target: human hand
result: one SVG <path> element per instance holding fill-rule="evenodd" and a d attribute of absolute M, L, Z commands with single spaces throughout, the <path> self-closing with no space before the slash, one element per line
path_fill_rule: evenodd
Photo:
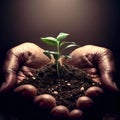
<path fill-rule="evenodd" d="M 38 68 L 39 68 L 47 63 L 51 62 L 43 53 L 44 50 L 32 43 L 24 43 L 20 45 L 15 47 L 8 51 L 7 56 L 7 58 L 5 62 L 4 69 L 3 69 L 5 77 L 5 81 L 2 85 L 0 89 L 1 92 L 6 92 L 13 88 L 18 83 L 28 76 L 32 76 L 32 73 Z M 68 64 L 73 65 L 80 68 L 87 72 L 87 73 L 93 80 L 103 84 L 103 86 L 108 88 L 109 90 L 116 91 L 118 90 L 114 82 L 113 83 L 113 78 L 115 70 L 115 67 L 113 57 L 111 51 L 105 48 L 94 46 L 88 45 L 79 48 L 75 50 L 71 53 L 72 58 L 61 62 L 65 62 Z M 72 117 L 76 116 L 77 113 L 79 118 L 83 112 L 79 110 L 78 109 L 71 112 L 70 113 L 63 107 L 56 106 L 56 100 L 51 96 L 47 95 L 41 95 L 35 97 L 34 102 L 39 104 L 40 106 L 41 102 L 45 102 L 43 106 L 52 108 L 52 112 L 54 115 L 53 111 L 58 112 L 58 116 L 63 113 L 64 110 L 65 116 L 68 114 L 72 115 Z M 16 88 L 15 91 L 18 92 L 23 90 L 24 89 L 25 91 L 29 91 L 29 87 L 24 85 L 24 86 Z M 87 99 L 90 100 L 90 107 L 92 103 L 92 99 L 88 97 Z M 81 98 L 77 100 L 80 107 L 81 107 L 80 102 Z M 81 101 L 86 102 L 86 98 L 85 98 Z M 31 87 L 30 90 L 31 92 Z M 55 105 L 56 107 L 54 108 Z"/>
<path fill-rule="evenodd" d="M 80 109 L 74 110 L 69 113 L 67 112 L 69 111 L 65 109 L 67 108 L 56 106 L 57 107 L 53 108 L 52 112 L 54 109 L 53 115 L 55 111 L 55 113 L 59 113 L 58 116 L 59 118 L 59 114 L 62 114 L 62 111 L 66 111 L 63 113 L 69 114 L 71 118 L 74 117 L 82 117 L 83 114 L 82 113 L 81 109 L 88 109 L 93 106 L 91 105 L 93 104 L 97 104 L 98 101 L 94 100 L 96 99 L 100 97 L 100 96 L 104 94 L 103 89 L 104 88 L 112 92 L 117 92 L 118 90 L 118 89 L 114 81 L 115 71 L 115 64 L 113 54 L 109 49 L 97 46 L 91 45 L 87 45 L 76 49 L 70 54 L 71 56 L 71 58 L 69 59 L 61 59 L 60 63 L 61 62 L 63 64 L 67 64 L 75 66 L 81 69 L 87 73 L 92 79 L 92 80 L 101 84 L 102 88 L 96 87 L 92 87 L 85 92 L 85 96 L 81 97 L 80 96 L 76 102 L 76 104 Z M 99 102 L 101 102 L 100 100 Z M 98 107 L 97 105 L 96 107 Z M 97 110 L 98 112 L 98 109 Z"/>
<path fill-rule="evenodd" d="M 101 84 L 101 87 L 96 89 L 96 87 L 92 87 L 88 90 L 85 92 L 85 96 L 83 96 L 83 98 L 79 97 L 76 104 L 80 104 L 78 106 L 80 109 L 83 108 L 84 104 L 83 106 L 84 102 L 86 107 L 86 108 L 90 105 L 88 104 L 87 106 L 87 103 L 90 103 L 90 104 L 91 107 L 93 103 L 94 104 L 95 110 L 92 111 L 97 111 L 98 113 L 102 113 L 104 108 L 101 106 L 104 106 L 104 100 L 102 100 L 107 98 L 105 97 L 106 95 L 108 98 L 109 99 L 105 100 L 111 107 L 112 105 L 108 103 L 110 102 L 110 98 L 112 101 L 113 99 L 113 98 L 111 99 L 109 96 L 109 95 L 103 93 L 106 93 L 106 89 L 108 94 L 109 92 L 111 95 L 115 93 L 119 93 L 119 90 L 115 82 L 115 71 L 116 73 L 115 63 L 112 51 L 106 48 L 92 45 L 86 45 L 81 47 L 80 47 L 76 49 L 70 54 L 71 58 L 69 59 L 61 59 L 61 63 L 63 64 L 67 64 L 72 65 L 81 69 L 87 73 L 92 79 L 92 80 Z M 84 97 L 88 97 L 86 98 L 91 100 L 89 101 L 89 100 L 85 103 L 86 102 L 83 100 L 82 102 L 82 100 Z M 75 114 L 77 113 L 72 113 L 73 116 L 77 115 Z M 100 95 L 104 95 L 103 94 L 105 95 L 104 98 Z M 95 115 L 96 114 L 92 115 L 95 116 Z M 100 98 L 101 97 L 103 98 Z M 91 101 L 93 102 L 90 102 Z M 103 108 L 100 108 L 101 107 Z M 99 112 L 98 111 L 99 109 Z"/>
<path fill-rule="evenodd" d="M 21 81 L 28 76 L 32 76 L 32 73 L 38 68 L 39 68 L 47 63 L 51 62 L 50 61 L 43 53 L 44 50 L 38 46 L 32 43 L 24 43 L 22 44 L 21 44 L 15 47 L 10 49 L 7 53 L 6 58 L 4 63 L 3 68 L 4 81 L 0 88 L 0 92 L 3 93 L 7 92 L 11 89 L 15 87 L 15 85 Z"/>
<path fill-rule="evenodd" d="M 76 49 L 70 54 L 72 58 L 70 59 L 62 60 L 63 63 L 67 62 L 65 63 L 72 65 L 73 65 L 83 70 L 91 77 L 93 81 L 101 83 L 103 87 L 111 91 L 118 91 L 118 87 L 116 85 L 114 81 L 115 73 L 115 64 L 113 54 L 109 49 L 102 47 L 91 45 L 86 45 L 82 47 Z"/>

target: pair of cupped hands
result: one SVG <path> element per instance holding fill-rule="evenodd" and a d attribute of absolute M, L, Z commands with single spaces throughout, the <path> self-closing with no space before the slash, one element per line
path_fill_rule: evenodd
<path fill-rule="evenodd" d="M 93 97 L 97 97 L 102 94 L 104 94 L 104 89 L 104 88 L 111 92 L 115 92 L 119 91 L 114 81 L 115 69 L 115 64 L 113 55 L 112 51 L 106 48 L 92 45 L 87 45 L 80 47 L 76 49 L 71 52 L 71 58 L 69 59 L 62 59 L 60 60 L 61 64 L 65 64 L 64 63 L 72 65 L 81 69 L 85 71 L 92 79 L 92 80 L 97 82 L 101 84 L 103 88 L 93 87 L 88 89 L 93 92 L 86 92 L 86 96 L 85 96 L 78 98 L 77 102 L 75 101 L 79 109 L 75 109 L 71 111 L 68 110 L 66 106 L 61 105 L 57 106 L 56 101 L 54 97 L 48 94 L 38 95 L 39 96 L 36 95 L 37 91 L 37 90 L 34 86 L 30 85 L 23 85 L 16 88 L 14 87 L 25 78 L 29 76 L 33 76 L 33 74 L 36 70 L 37 69 L 51 62 L 52 62 L 48 57 L 43 54 L 44 50 L 35 44 L 33 43 L 26 42 L 26 43 L 21 44 L 12 48 L 7 52 L 5 61 L 3 66 L 3 70 L 4 80 L 0 88 L 0 93 L 4 94 L 5 93 L 11 90 L 12 90 L 17 93 L 21 93 L 23 96 L 32 98 L 33 102 L 39 106 L 44 108 L 50 108 L 53 115 L 54 116 L 64 116 L 68 117 L 69 115 L 71 118 L 77 117 L 75 116 L 80 117 L 83 115 L 83 111 L 80 109 L 83 107 L 89 108 L 94 101 Z"/>

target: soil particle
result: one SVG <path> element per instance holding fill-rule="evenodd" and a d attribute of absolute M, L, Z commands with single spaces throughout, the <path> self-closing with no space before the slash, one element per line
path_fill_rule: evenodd
<path fill-rule="evenodd" d="M 83 71 L 79 69 L 72 66 L 65 65 L 61 66 L 60 67 L 60 76 L 58 77 L 56 69 L 56 66 L 53 64 L 49 64 L 51 65 L 47 65 L 36 71 L 34 77 L 30 77 L 26 79 L 23 80 L 19 85 L 27 84 L 31 84 L 37 88 L 37 95 L 44 94 L 49 94 L 55 97 L 56 101 L 57 101 L 57 105 L 62 105 L 66 106 L 69 110 L 76 108 L 76 102 L 78 98 L 84 95 L 86 90 L 91 86 L 99 86 L 99 84 L 92 81 L 92 79 Z"/>

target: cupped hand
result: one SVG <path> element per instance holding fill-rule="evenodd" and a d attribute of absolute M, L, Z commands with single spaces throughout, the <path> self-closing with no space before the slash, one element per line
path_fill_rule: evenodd
<path fill-rule="evenodd" d="M 6 58 L 4 63 L 3 68 L 4 81 L 0 88 L 0 92 L 3 93 L 7 92 L 13 88 L 16 87 L 14 86 L 28 76 L 32 76 L 34 71 L 44 65 L 50 62 L 50 61 L 43 53 L 44 50 L 38 46 L 33 43 L 26 42 L 10 49 L 7 53 Z"/>
<path fill-rule="evenodd" d="M 82 109 L 87 109 L 91 108 L 96 101 L 95 99 L 103 96 L 100 95 L 103 95 L 105 91 L 104 90 L 104 89 L 107 90 L 112 93 L 118 93 L 119 91 L 119 90 L 115 82 L 115 78 L 116 70 L 114 58 L 113 54 L 111 50 L 103 47 L 91 45 L 86 45 L 81 47 L 80 47 L 71 52 L 70 57 L 71 55 L 71 58 L 67 59 L 64 58 L 60 60 L 62 64 L 67 64 L 72 65 L 81 69 L 87 73 L 92 79 L 92 80 L 101 84 L 102 88 L 100 87 L 94 87 L 96 86 L 91 87 L 85 92 L 85 96 L 79 97 L 77 101 L 76 100 L 76 104 L 79 109 L 80 110 L 74 110 L 70 112 L 70 117 L 73 118 L 78 118 L 83 116 L 84 110 Z M 100 103 L 98 103 L 104 105 L 99 100 Z M 98 112 L 98 109 L 96 105 L 97 110 Z M 100 111 L 101 113 L 103 112 L 101 111 Z M 102 99 L 101 97 L 100 99 Z M 74 111 L 76 112 L 73 112 Z"/>
<path fill-rule="evenodd" d="M 42 66 L 51 62 L 49 58 L 44 55 L 43 52 L 44 50 L 38 46 L 32 43 L 24 43 L 22 44 L 17 46 L 11 49 L 7 52 L 7 54 L 3 68 L 4 81 L 0 89 L 0 92 L 4 93 L 10 90 L 15 87 L 16 84 L 20 82 L 25 78 L 29 76 L 33 76 L 34 71 Z M 61 61 L 63 64 L 66 63 L 77 67 L 85 71 L 93 80 L 94 81 L 99 82 L 104 87 L 112 91 L 118 91 L 118 89 L 114 81 L 115 67 L 114 59 L 113 56 L 112 52 L 108 49 L 101 47 L 91 45 L 87 45 L 76 49 L 70 54 L 72 58 L 68 59 L 62 59 Z M 73 111 L 69 112 L 69 110 L 64 106 L 58 106 L 57 107 L 55 98 L 52 96 L 47 94 L 43 95 L 35 96 L 36 94 L 36 88 L 30 85 L 23 85 L 13 90 L 16 92 L 20 92 L 24 95 L 29 97 L 30 96 L 34 97 L 33 102 L 37 103 L 40 107 L 45 107 L 49 109 L 50 107 L 51 111 L 51 114 L 56 117 L 60 117 L 59 116 L 75 118 L 75 119 L 79 117 L 80 119 L 83 115 L 83 111 L 81 111 L 81 108 L 85 108 L 85 106 L 87 110 L 93 103 L 92 96 L 96 96 L 100 94 L 104 94 L 101 88 L 90 88 L 90 90 L 86 91 L 86 96 L 81 97 L 77 100 L 76 104 L 79 109 L 74 109 Z M 88 104 L 88 100 L 89 102 L 91 104 Z M 84 102 L 84 107 L 83 105 Z"/>
<path fill-rule="evenodd" d="M 70 59 L 63 59 L 62 62 L 64 63 L 66 62 L 68 64 L 73 65 L 83 70 L 91 77 L 93 81 L 101 83 L 103 87 L 111 91 L 118 91 L 118 88 L 115 82 L 115 73 L 116 71 L 114 57 L 112 51 L 106 48 L 92 45 L 86 45 L 81 47 L 80 47 L 76 49 L 70 54 L 72 58 Z"/>

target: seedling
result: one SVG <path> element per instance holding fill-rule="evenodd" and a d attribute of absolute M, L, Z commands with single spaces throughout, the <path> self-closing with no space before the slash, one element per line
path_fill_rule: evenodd
<path fill-rule="evenodd" d="M 55 46 L 56 47 L 56 51 L 45 50 L 44 53 L 44 54 L 50 58 L 51 60 L 53 55 L 54 59 L 55 59 L 55 63 L 57 71 L 58 77 L 60 77 L 60 67 L 59 69 L 60 65 L 59 60 L 61 57 L 67 58 L 71 58 L 72 57 L 68 55 L 64 55 L 63 52 L 67 49 L 77 46 L 79 46 L 74 42 L 67 42 L 62 40 L 64 39 L 70 34 L 64 33 L 59 33 L 57 37 L 56 38 L 54 37 L 45 37 L 41 38 L 42 41 L 47 44 L 51 46 Z"/>

